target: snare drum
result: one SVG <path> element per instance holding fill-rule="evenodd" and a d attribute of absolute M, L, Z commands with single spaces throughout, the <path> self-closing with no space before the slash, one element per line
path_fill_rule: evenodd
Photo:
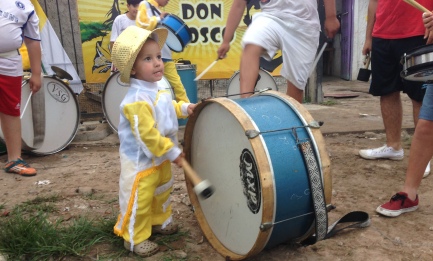
<path fill-rule="evenodd" d="M 403 70 L 399 75 L 404 79 L 410 81 L 416 81 L 425 82 L 433 80 L 433 44 L 429 45 L 418 47 L 403 55 L 401 59 L 401 63 L 403 64 Z"/>
<path fill-rule="evenodd" d="M 261 68 L 260 67 L 259 73 L 259 77 L 257 81 L 257 83 L 254 90 L 255 91 L 267 88 L 278 91 L 278 88 L 275 80 L 271 74 Z M 236 71 L 232 77 L 230 78 L 228 87 L 226 93 L 226 95 L 232 95 L 234 96 L 228 96 L 228 98 L 232 99 L 236 99 L 240 98 L 240 95 L 235 95 L 240 93 L 240 71 Z"/>
<path fill-rule="evenodd" d="M 41 89 L 35 95 L 32 95 L 31 99 L 27 107 L 22 116 L 21 122 L 22 128 L 22 133 L 23 149 L 38 155 L 48 155 L 56 153 L 64 149 L 74 138 L 78 130 L 80 114 L 77 98 L 69 86 L 59 79 L 54 76 L 44 76 Z M 30 90 L 28 80 L 25 80 L 22 85 L 21 104 L 23 110 L 30 94 Z M 42 95 L 42 101 L 39 105 L 31 104 L 36 102 L 34 98 L 37 94 Z M 3 137 L 3 132 L 0 136 Z"/>
<path fill-rule="evenodd" d="M 113 130 L 117 133 L 117 131 L 120 119 L 120 105 L 129 88 L 130 85 L 122 82 L 120 79 L 120 72 L 118 71 L 112 74 L 105 83 L 102 94 L 102 109 L 105 117 L 108 123 Z M 170 91 L 174 100 L 175 98 L 173 91 L 168 81 L 163 76 L 162 81 L 166 89 Z"/>
<path fill-rule="evenodd" d="M 255 255 L 265 248 L 269 248 L 281 243 L 290 241 L 299 242 L 314 233 L 315 216 L 307 169 L 313 161 L 317 163 L 316 172 L 321 178 L 324 190 L 324 200 L 328 205 L 331 200 L 331 190 L 330 161 L 325 148 L 325 143 L 320 130 L 306 127 L 314 121 L 306 109 L 287 95 L 274 91 L 267 91 L 249 98 L 233 100 L 225 98 L 210 99 L 200 103 L 190 117 L 185 130 L 184 148 L 187 159 L 204 180 L 208 179 L 215 189 L 214 195 L 206 199 L 199 198 L 195 195 L 191 182 L 187 179 L 187 189 L 201 229 L 213 247 L 228 260 L 240 260 Z M 297 144 L 304 142 L 311 144 L 312 152 L 311 157 L 304 157 Z M 252 138 L 245 135 L 248 130 L 261 131 L 260 135 Z"/>
<path fill-rule="evenodd" d="M 166 41 L 167 46 L 174 52 L 182 52 L 188 43 L 190 43 L 192 39 L 192 35 L 191 31 L 187 25 L 177 16 L 172 14 L 167 14 L 161 21 L 161 26 L 168 29 L 168 35 Z"/>

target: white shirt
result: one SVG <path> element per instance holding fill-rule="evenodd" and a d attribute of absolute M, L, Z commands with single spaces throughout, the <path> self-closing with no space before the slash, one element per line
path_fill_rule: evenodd
<path fill-rule="evenodd" d="M 136 25 L 135 20 L 130 20 L 126 14 L 121 14 L 123 15 L 118 15 L 115 19 L 113 23 L 112 28 L 110 39 L 111 42 L 114 42 L 117 38 L 127 27 Z"/>
<path fill-rule="evenodd" d="M 297 23 L 301 26 L 310 26 L 320 31 L 320 23 L 318 13 L 317 4 L 317 0 L 269 0 L 268 2 L 264 1 L 260 1 L 262 13 L 267 13 L 271 15 L 279 18 L 284 21 L 289 20 L 294 23 Z"/>
<path fill-rule="evenodd" d="M 20 0 L 16 1 L 8 0 L 0 0 L 0 53 L 4 53 L 20 49 L 23 42 L 23 36 L 34 40 L 40 41 L 39 26 L 39 19 L 30 0 Z M 10 56 L 6 58 L 0 56 L 0 74 L 10 76 L 20 76 L 23 74 L 22 59 L 17 51 L 16 55 Z"/>

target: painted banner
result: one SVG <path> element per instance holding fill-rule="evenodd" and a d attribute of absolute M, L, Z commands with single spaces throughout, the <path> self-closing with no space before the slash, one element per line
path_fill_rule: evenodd
<path fill-rule="evenodd" d="M 188 60 L 193 64 L 197 64 L 197 75 L 207 68 L 211 63 L 217 59 L 217 50 L 222 42 L 222 38 L 232 1 L 228 0 L 215 0 L 211 1 L 195 0 L 170 0 L 167 6 L 162 8 L 163 12 L 174 14 L 183 20 L 192 32 L 192 40 L 181 53 L 173 53 L 173 60 Z M 110 74 L 111 60 L 109 47 L 111 27 L 116 16 L 127 11 L 126 0 L 78 0 L 78 5 L 86 79 L 87 83 L 96 83 L 105 82 Z M 231 48 L 226 58 L 217 62 L 215 66 L 200 79 L 229 79 L 239 68 L 242 49 L 240 43 L 244 33 L 251 20 L 251 16 L 260 10 L 259 0 L 254 0 L 249 3 L 231 44 Z M 281 65 L 274 70 L 273 75 L 279 75 Z"/>

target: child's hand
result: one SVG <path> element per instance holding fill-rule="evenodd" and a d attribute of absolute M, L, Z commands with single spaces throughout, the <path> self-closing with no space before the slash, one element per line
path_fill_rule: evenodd
<path fill-rule="evenodd" d="M 187 108 L 188 115 L 189 115 L 193 114 L 193 110 L 196 108 L 197 104 L 192 104 L 194 103 L 190 104 Z"/>
<path fill-rule="evenodd" d="M 175 163 L 178 167 L 182 167 L 182 158 L 184 158 L 184 153 L 182 153 L 172 162 Z"/>

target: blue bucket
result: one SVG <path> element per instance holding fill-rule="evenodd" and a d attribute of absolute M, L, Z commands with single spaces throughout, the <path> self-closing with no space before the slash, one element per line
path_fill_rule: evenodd
<path fill-rule="evenodd" d="M 192 64 L 177 64 L 176 67 L 178 73 L 181 79 L 181 81 L 185 88 L 187 95 L 187 96 L 191 103 L 197 103 L 198 99 L 197 94 L 197 82 L 193 80 L 196 78 L 196 65 Z M 180 119 L 178 120 L 179 126 L 185 126 L 187 122 L 187 119 Z"/>

